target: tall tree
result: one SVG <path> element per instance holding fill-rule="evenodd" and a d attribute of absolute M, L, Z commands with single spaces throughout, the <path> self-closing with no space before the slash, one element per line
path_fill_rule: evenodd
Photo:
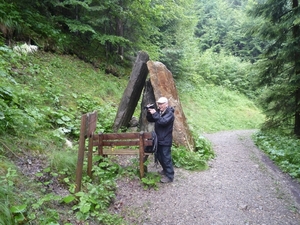
<path fill-rule="evenodd" d="M 199 19 L 197 27 L 196 36 L 200 38 L 200 42 L 199 46 L 202 53 L 203 52 L 208 49 L 218 53 L 225 50 L 229 54 L 242 58 L 244 60 L 248 60 L 255 61 L 255 57 L 260 53 L 259 49 L 261 44 L 245 31 L 247 27 L 248 27 L 255 22 L 249 19 L 246 14 L 246 9 L 251 5 L 251 1 L 243 0 L 213 0 L 209 1 L 201 0 L 197 0 L 198 18 Z"/>
<path fill-rule="evenodd" d="M 176 10 L 171 13 L 175 13 L 173 16 L 169 16 L 168 22 L 159 27 L 162 34 L 160 45 L 161 50 L 162 48 L 162 53 L 161 61 L 171 70 L 174 77 L 179 78 L 188 79 L 197 72 L 198 67 L 197 67 L 200 56 L 198 48 L 198 41 L 195 35 L 195 29 L 197 24 L 197 20 L 195 8 L 195 0 L 186 0 L 179 2 L 176 6 Z"/>
<path fill-rule="evenodd" d="M 105 55 L 111 59 L 116 56 L 123 55 L 126 50 L 127 55 L 133 55 L 142 50 L 149 52 L 153 59 L 158 59 L 163 54 L 160 50 L 160 40 L 169 41 L 164 36 L 160 28 L 169 24 L 171 20 L 180 19 L 179 9 L 184 8 L 185 1 L 181 0 L 174 1 L 172 0 L 142 0 L 138 1 L 124 0 L 31 0 L 12 0 L 0 2 L 0 34 L 9 40 L 22 41 L 32 40 L 42 48 L 48 50 L 76 54 L 88 60 L 100 58 Z M 16 31 L 21 31 L 20 38 L 16 38 Z"/>
<path fill-rule="evenodd" d="M 262 99 L 268 119 L 266 125 L 273 127 L 290 128 L 296 136 L 300 138 L 300 9 L 298 0 L 267 0 L 265 1 L 257 1 L 249 14 L 257 18 L 261 18 L 261 22 L 257 26 L 253 27 L 252 31 L 268 43 L 264 50 L 260 60 L 257 64 L 259 69 L 258 84 L 265 88 L 262 95 Z"/>

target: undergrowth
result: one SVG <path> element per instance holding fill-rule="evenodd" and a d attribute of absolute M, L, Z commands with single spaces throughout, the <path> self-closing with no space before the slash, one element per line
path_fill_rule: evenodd
<path fill-rule="evenodd" d="M 193 138 L 195 139 L 195 151 L 189 151 L 182 147 L 177 147 L 173 146 L 172 151 L 172 157 L 174 164 L 174 166 L 181 168 L 183 168 L 189 170 L 197 170 L 199 171 L 204 170 L 208 168 L 207 162 L 211 159 L 215 157 L 214 151 L 213 151 L 211 143 L 208 140 L 201 136 Z"/>
<path fill-rule="evenodd" d="M 253 136 L 255 142 L 257 146 L 265 152 L 270 158 L 272 160 L 279 166 L 282 171 L 288 173 L 291 177 L 295 178 L 300 182 L 300 140 L 292 137 L 289 135 L 284 134 L 278 131 L 272 131 L 266 132 L 260 131 Z"/>

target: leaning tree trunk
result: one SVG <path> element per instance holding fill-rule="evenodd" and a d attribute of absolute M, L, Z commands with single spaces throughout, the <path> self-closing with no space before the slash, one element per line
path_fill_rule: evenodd
<path fill-rule="evenodd" d="M 147 62 L 149 58 L 148 54 L 144 52 L 139 52 L 136 60 L 127 86 L 123 94 L 121 101 L 119 105 L 118 110 L 113 126 L 113 131 L 116 132 L 122 127 L 128 127 L 131 119 L 136 107 L 142 92 L 148 73 Z"/>

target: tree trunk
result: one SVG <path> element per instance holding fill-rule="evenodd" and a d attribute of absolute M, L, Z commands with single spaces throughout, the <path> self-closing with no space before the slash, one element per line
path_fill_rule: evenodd
<path fill-rule="evenodd" d="M 119 18 L 117 18 L 116 21 L 116 35 L 122 37 L 124 36 L 124 34 L 123 21 Z M 120 45 L 118 47 L 118 55 L 123 57 L 124 53 L 124 47 Z"/>
<path fill-rule="evenodd" d="M 131 119 L 136 107 L 141 95 L 148 73 L 147 62 L 149 58 L 148 54 L 144 52 L 139 52 L 136 60 L 127 86 L 124 92 L 120 103 L 118 109 L 117 115 L 116 115 L 113 127 L 113 131 L 116 132 L 122 127 L 128 127 Z"/>
<path fill-rule="evenodd" d="M 299 88 L 296 92 L 295 96 L 296 102 L 295 100 L 296 108 L 295 116 L 294 129 L 294 133 L 299 139 L 300 137 L 300 105 L 299 107 L 300 103 L 300 90 Z"/>
<path fill-rule="evenodd" d="M 300 137 L 300 87 L 300 83 L 298 84 L 298 88 L 295 93 L 295 114 L 294 129 L 294 133 L 299 139 Z M 295 73 L 296 78 L 299 78 L 296 80 L 300 80 L 300 53 L 297 51 L 296 50 L 294 62 L 295 62 Z M 299 38 L 300 34 L 300 27 L 299 25 L 295 25 L 293 28 L 293 36 L 294 40 L 297 40 Z M 299 3 L 298 0 L 293 0 L 293 9 L 295 9 L 299 7 Z"/>

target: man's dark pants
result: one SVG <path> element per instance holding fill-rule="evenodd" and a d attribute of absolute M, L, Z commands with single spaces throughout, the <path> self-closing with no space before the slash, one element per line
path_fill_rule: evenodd
<path fill-rule="evenodd" d="M 172 159 L 171 154 L 171 146 L 168 146 L 158 145 L 157 154 L 157 158 L 162 167 L 165 174 L 169 179 L 173 181 L 174 177 L 174 172 Z"/>

